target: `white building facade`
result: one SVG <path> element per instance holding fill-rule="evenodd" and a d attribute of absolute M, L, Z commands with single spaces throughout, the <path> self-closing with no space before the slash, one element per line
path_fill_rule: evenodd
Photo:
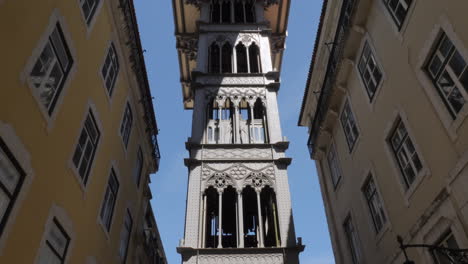
<path fill-rule="evenodd" d="M 284 155 L 288 145 L 281 132 L 277 101 L 281 60 L 284 44 L 289 6 L 289 1 L 215 1 L 174 1 L 175 19 L 185 109 L 193 109 L 192 133 L 186 144 L 190 157 L 184 161 L 189 170 L 185 231 L 178 250 L 182 257 L 182 263 L 299 263 L 298 256 L 304 247 L 296 241 L 293 222 L 288 180 L 287 168 L 292 160 Z"/>

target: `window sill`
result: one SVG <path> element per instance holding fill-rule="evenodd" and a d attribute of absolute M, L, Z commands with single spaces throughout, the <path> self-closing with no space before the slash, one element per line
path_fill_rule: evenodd
<path fill-rule="evenodd" d="M 429 169 L 426 166 L 425 169 L 424 167 L 418 175 L 417 175 L 415 180 L 411 185 L 405 192 L 404 196 L 405 200 L 405 203 L 407 207 L 410 207 L 410 202 L 417 189 L 418 189 L 426 177 L 430 177 L 431 174 Z"/>

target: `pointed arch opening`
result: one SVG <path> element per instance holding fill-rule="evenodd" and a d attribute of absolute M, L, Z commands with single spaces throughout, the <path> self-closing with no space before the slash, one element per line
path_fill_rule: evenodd
<path fill-rule="evenodd" d="M 235 23 L 243 23 L 245 22 L 244 13 L 244 5 L 242 1 L 240 0 L 236 0 L 234 3 L 234 7 Z"/>
<path fill-rule="evenodd" d="M 258 247 L 260 231 L 259 233 L 259 220 L 257 202 L 257 195 L 254 189 L 250 186 L 246 186 L 243 190 L 242 194 L 243 202 L 244 232 L 245 233 L 241 234 L 244 240 L 244 247 L 249 248 Z"/>
<path fill-rule="evenodd" d="M 249 57 L 250 69 L 250 73 L 258 73 L 261 71 L 260 67 L 261 63 L 260 58 L 259 48 L 254 41 L 249 47 Z"/>
<path fill-rule="evenodd" d="M 266 132 L 267 123 L 264 105 L 260 99 L 258 97 L 254 104 L 253 109 L 253 119 L 251 119 L 250 126 L 251 139 L 251 143 L 267 143 L 267 130 Z"/>
<path fill-rule="evenodd" d="M 228 187 L 224 189 L 222 200 L 223 205 L 222 206 L 222 248 L 237 248 L 237 192 L 232 186 L 228 186 Z"/>
<path fill-rule="evenodd" d="M 249 0 L 247 0 L 245 3 L 245 15 L 246 23 L 255 23 L 255 5 L 253 1 Z"/>
<path fill-rule="evenodd" d="M 236 50 L 237 68 L 237 73 L 248 73 L 248 69 L 247 52 L 245 45 L 241 42 L 239 42 L 236 46 Z"/>
<path fill-rule="evenodd" d="M 226 0 L 224 0 L 222 3 L 222 12 L 221 17 L 222 15 L 221 22 L 224 23 L 231 23 L 231 2 Z"/>
<path fill-rule="evenodd" d="M 217 43 L 215 42 L 214 42 L 210 45 L 209 50 L 209 72 L 212 73 L 220 73 L 220 49 Z"/>
<path fill-rule="evenodd" d="M 214 23 L 220 23 L 221 21 L 221 15 L 220 17 L 221 12 L 221 8 L 220 4 L 218 0 L 213 0 L 211 3 L 210 16 L 211 14 L 211 22 Z"/>
<path fill-rule="evenodd" d="M 280 247 L 281 243 L 279 229 L 278 212 L 277 208 L 276 195 L 273 189 L 269 186 L 265 186 L 261 192 L 261 200 L 263 221 L 263 225 L 265 228 L 264 235 L 264 239 L 265 247 Z"/>
<path fill-rule="evenodd" d="M 204 199 L 206 199 L 205 232 L 205 239 L 204 243 L 206 248 L 218 248 L 219 220 L 219 204 L 218 193 L 216 189 L 212 186 L 205 190 L 205 195 Z"/>
<path fill-rule="evenodd" d="M 230 43 L 228 42 L 226 42 L 222 47 L 222 56 L 221 60 L 222 62 L 222 73 L 232 73 L 232 47 Z"/>

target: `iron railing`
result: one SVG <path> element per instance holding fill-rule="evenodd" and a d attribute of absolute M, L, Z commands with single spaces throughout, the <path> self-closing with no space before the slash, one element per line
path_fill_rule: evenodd
<path fill-rule="evenodd" d="M 415 262 L 409 259 L 406 249 L 411 248 L 426 248 L 431 254 L 433 256 L 437 255 L 444 259 L 438 261 L 443 261 L 443 263 L 458 264 L 468 264 L 468 249 L 448 248 L 435 245 L 421 244 L 404 244 L 402 236 L 397 236 L 397 240 L 403 253 L 404 253 L 405 261 L 403 264 L 415 264 Z"/>
<path fill-rule="evenodd" d="M 331 47 L 330 53 L 323 83 L 320 91 L 320 95 L 310 131 L 310 135 L 307 143 L 311 157 L 312 157 L 315 151 L 315 146 L 320 127 L 325 118 L 329 105 L 330 98 L 334 84 L 335 84 L 336 76 L 342 60 L 343 52 L 346 40 L 348 36 L 349 30 L 354 9 L 358 0 L 343 0 L 339 18 L 337 28 L 333 42 L 324 44 Z"/>

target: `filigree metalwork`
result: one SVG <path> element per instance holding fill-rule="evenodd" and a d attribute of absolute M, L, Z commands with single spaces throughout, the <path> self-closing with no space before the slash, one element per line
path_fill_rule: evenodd
<path fill-rule="evenodd" d="M 411 248 L 424 248 L 428 249 L 432 256 L 436 255 L 444 257 L 445 263 L 458 264 L 468 264 L 468 249 L 448 248 L 434 245 L 422 244 L 404 244 L 402 236 L 397 236 L 397 240 L 400 245 L 400 249 L 403 251 L 405 258 L 404 264 L 415 264 L 415 262 L 409 259 L 407 254 L 406 249 Z"/>

